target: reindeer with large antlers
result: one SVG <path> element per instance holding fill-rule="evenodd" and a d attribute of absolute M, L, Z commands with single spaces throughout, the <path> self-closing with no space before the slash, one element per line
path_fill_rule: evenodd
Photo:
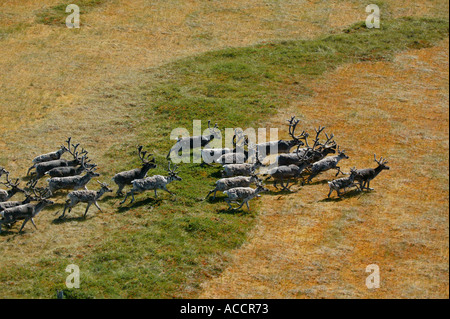
<path fill-rule="evenodd" d="M 206 146 L 215 139 L 219 139 L 221 136 L 220 129 L 219 131 L 218 126 L 217 122 L 212 129 L 211 127 L 211 121 L 208 121 L 208 126 L 210 133 L 209 135 L 194 136 L 192 137 L 179 138 L 177 142 L 170 150 L 166 158 L 169 159 L 172 152 L 178 153 L 184 149 L 188 149 L 191 150 L 195 148 L 201 148 Z"/>
<path fill-rule="evenodd" d="M 20 183 L 18 178 L 17 180 L 13 182 L 14 181 L 9 180 L 9 174 L 7 174 L 6 177 L 6 183 L 0 182 L 0 184 L 2 184 L 11 189 L 7 190 L 1 190 L 0 188 L 0 202 L 5 202 L 12 198 L 15 194 L 19 193 L 26 193 L 23 189 L 19 187 Z"/>
<path fill-rule="evenodd" d="M 374 169 L 371 168 L 367 169 L 363 169 L 357 170 L 357 174 L 355 180 L 359 182 L 361 191 L 365 189 L 370 190 L 374 190 L 370 188 L 370 182 L 376 177 L 384 170 L 389 170 L 390 168 L 388 165 L 387 167 L 388 161 L 382 157 L 378 161 L 375 153 L 374 155 L 374 161 L 379 165 Z"/>
<path fill-rule="evenodd" d="M 289 120 L 286 121 L 289 123 L 289 135 L 293 138 L 290 140 L 284 140 L 274 141 L 258 144 L 256 146 L 258 153 L 266 156 L 271 154 L 273 150 L 277 150 L 275 152 L 279 154 L 285 153 L 289 153 L 293 147 L 299 147 L 305 144 L 300 140 L 304 138 L 308 134 L 304 131 L 298 136 L 295 135 L 296 128 L 300 121 L 294 116 Z"/>
<path fill-rule="evenodd" d="M 15 223 L 20 220 L 24 220 L 19 232 L 20 233 L 29 220 L 37 230 L 33 217 L 34 218 L 46 207 L 54 204 L 55 203 L 47 198 L 48 190 L 38 191 L 39 195 L 36 191 L 36 189 L 32 189 L 37 199 L 38 203 L 36 204 L 27 204 L 9 208 L 4 210 L 5 211 L 0 212 L 0 234 L 1 232 L 1 228 L 3 224 L 10 225 Z"/>
<path fill-rule="evenodd" d="M 172 170 L 171 165 L 169 161 L 168 173 L 170 174 L 167 176 L 157 175 L 143 179 L 137 179 L 132 182 L 133 187 L 130 192 L 128 192 L 124 200 L 120 204 L 126 203 L 127 198 L 131 195 L 132 197 L 130 204 L 134 202 L 135 200 L 134 194 L 150 190 L 154 190 L 155 194 L 155 197 L 157 197 L 157 189 L 164 190 L 172 195 L 176 195 L 167 189 L 167 185 L 175 181 L 182 181 L 182 178 L 177 175 L 178 174 L 177 170 L 178 168 L 176 165 Z"/>
<path fill-rule="evenodd" d="M 44 177 L 46 173 L 55 168 L 62 167 L 75 167 L 81 165 L 82 159 L 86 160 L 88 152 L 85 150 L 83 148 L 80 154 L 77 150 L 80 144 L 71 144 L 71 137 L 67 141 L 68 145 L 67 151 L 73 156 L 74 160 L 69 161 L 65 159 L 54 160 L 46 162 L 39 163 L 35 165 L 35 175 L 33 178 L 34 180 L 38 180 L 43 177 Z"/>
<path fill-rule="evenodd" d="M 117 192 L 117 196 L 123 195 L 122 191 L 125 186 L 131 185 L 134 180 L 141 179 L 145 178 L 149 170 L 158 167 L 155 163 L 155 158 L 149 159 L 153 154 L 147 154 L 147 152 L 143 150 L 143 146 L 138 146 L 138 156 L 142 163 L 142 167 L 128 171 L 122 172 L 115 175 L 112 179 L 119 187 Z"/>
<path fill-rule="evenodd" d="M 106 193 L 114 192 L 107 184 L 96 181 L 101 185 L 101 189 L 98 191 L 89 191 L 87 190 L 75 191 L 68 194 L 68 198 L 69 198 L 66 202 L 63 213 L 59 218 L 60 219 L 65 218 L 66 210 L 70 213 L 73 207 L 79 203 L 86 203 L 87 207 L 83 217 L 86 218 L 88 212 L 90 207 L 94 204 L 100 212 L 103 212 L 99 206 L 97 201 Z"/>
<path fill-rule="evenodd" d="M 324 158 L 329 154 L 333 154 L 336 153 L 337 144 L 333 141 L 334 135 L 328 136 L 328 134 L 325 134 L 327 139 L 325 143 L 320 143 L 320 134 L 324 131 L 325 127 L 319 127 L 319 129 L 315 129 L 316 135 L 313 146 L 309 146 L 308 141 L 309 134 L 305 133 L 301 136 L 305 141 L 306 147 L 302 148 L 299 144 L 296 151 L 292 153 L 279 155 L 276 162 L 278 166 L 298 165 L 302 165 L 306 157 L 310 165 Z"/>

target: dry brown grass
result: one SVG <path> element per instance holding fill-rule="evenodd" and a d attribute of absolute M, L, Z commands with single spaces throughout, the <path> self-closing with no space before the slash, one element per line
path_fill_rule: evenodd
<path fill-rule="evenodd" d="M 325 201 L 329 186 L 319 182 L 333 178 L 331 173 L 324 174 L 312 185 L 305 186 L 292 196 L 264 196 L 259 222 L 247 244 L 235 253 L 235 260 L 222 276 L 206 284 L 203 298 L 449 298 L 448 274 L 449 210 L 448 183 L 448 123 L 449 119 L 448 98 L 448 59 L 449 45 L 448 40 L 438 47 L 401 53 L 393 62 L 363 63 L 342 67 L 314 83 L 315 96 L 305 101 L 294 102 L 287 114 L 302 114 L 305 127 L 324 125 L 337 136 L 337 141 L 347 150 L 350 157 L 342 166 L 347 172 L 351 166 L 374 167 L 373 153 L 387 157 L 390 161 L 391 171 L 383 172 L 372 184 L 374 192 L 338 200 Z M 379 264 L 381 271 L 381 289 L 370 290 L 365 287 L 365 267 L 370 264 Z M 282 125 L 287 115 L 283 113 L 274 124 Z"/>

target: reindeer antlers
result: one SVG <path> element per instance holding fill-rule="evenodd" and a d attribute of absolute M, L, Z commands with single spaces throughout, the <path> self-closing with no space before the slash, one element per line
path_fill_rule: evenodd
<path fill-rule="evenodd" d="M 74 158 L 75 159 L 79 159 L 79 155 L 84 156 L 85 156 L 90 152 L 87 152 L 83 147 L 80 155 L 79 151 L 78 153 L 77 150 L 80 145 L 79 143 L 77 144 L 75 144 L 71 143 L 72 139 L 70 136 L 66 142 L 68 145 L 67 150 Z M 73 151 L 72 149 L 73 147 Z"/>
<path fill-rule="evenodd" d="M 19 179 L 15 179 L 17 180 L 13 183 L 10 179 L 9 181 L 9 174 L 10 173 L 6 174 L 6 183 L 4 182 L 0 182 L 0 184 L 2 184 L 10 188 L 12 188 L 17 187 L 20 183 Z"/>
<path fill-rule="evenodd" d="M 140 145 L 138 146 L 137 147 L 138 151 L 138 155 L 141 161 L 145 164 L 152 162 L 154 163 L 155 161 L 155 159 L 149 160 L 150 157 L 154 155 L 153 154 L 149 154 L 147 155 L 148 152 L 147 151 L 143 151 L 143 147 L 144 146 Z"/>
<path fill-rule="evenodd" d="M 380 160 L 377 160 L 376 154 L 374 154 L 374 160 L 377 164 L 381 166 L 382 165 L 388 164 L 388 162 L 385 158 L 384 160 L 383 157 L 380 157 Z"/>
<path fill-rule="evenodd" d="M 168 169 L 167 171 L 171 174 L 177 174 L 180 172 L 177 172 L 178 166 L 176 165 L 175 164 L 173 168 L 171 168 L 172 163 L 170 160 L 168 163 L 169 167 L 168 165 Z"/>

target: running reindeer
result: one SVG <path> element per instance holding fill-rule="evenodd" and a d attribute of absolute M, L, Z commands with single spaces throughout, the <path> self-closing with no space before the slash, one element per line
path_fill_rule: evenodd
<path fill-rule="evenodd" d="M 219 190 L 223 192 L 234 188 L 241 187 L 248 187 L 252 184 L 257 184 L 261 183 L 261 181 L 256 175 L 252 175 L 250 176 L 240 176 L 228 178 L 221 179 L 216 182 L 216 187 L 208 193 L 204 200 L 206 200 L 213 192 L 214 194 L 213 200 L 217 199 L 216 198 L 216 194 Z"/>
<path fill-rule="evenodd" d="M 61 159 L 62 155 L 70 150 L 65 146 L 61 146 L 61 148 L 55 152 L 53 152 L 46 154 L 38 156 L 37 157 L 33 159 L 33 166 L 31 166 L 27 172 L 27 176 L 28 176 L 31 170 L 35 168 L 37 164 Z M 70 137 L 68 141 L 72 140 L 71 139 Z"/>
<path fill-rule="evenodd" d="M 148 171 L 157 167 L 156 163 L 154 158 L 150 160 L 149 159 L 153 154 L 147 154 L 147 152 L 143 150 L 143 146 L 138 146 L 138 156 L 142 163 L 142 167 L 128 171 L 122 172 L 115 175 L 112 179 L 118 186 L 119 188 L 117 192 L 117 196 L 123 195 L 122 191 L 126 185 L 131 185 L 134 180 L 140 179 L 144 179 L 147 175 Z"/>
<path fill-rule="evenodd" d="M 236 130 L 233 139 L 234 150 L 230 153 L 227 153 L 223 155 L 216 159 L 216 163 L 223 165 L 234 164 L 242 164 L 248 161 L 249 158 L 252 153 L 255 153 L 256 147 L 254 146 L 250 147 L 250 150 L 246 150 L 245 148 L 249 143 L 248 137 L 244 135 L 244 132 Z"/>
<path fill-rule="evenodd" d="M 328 194 L 329 199 L 333 191 L 337 191 L 336 192 L 339 198 L 341 197 L 341 190 L 345 191 L 349 188 L 357 186 L 359 190 L 359 186 L 355 183 L 355 177 L 357 176 L 357 172 L 356 168 L 352 168 L 350 174 L 350 176 L 338 179 L 328 182 L 328 183 L 330 190 Z"/>
<path fill-rule="evenodd" d="M 309 135 L 307 133 L 303 134 L 303 138 L 305 141 L 306 147 L 303 148 L 299 145 L 296 151 L 292 153 L 279 155 L 276 162 L 278 166 L 299 165 L 303 164 L 304 156 L 308 159 L 309 164 L 312 164 L 326 157 L 327 155 L 336 153 L 337 144 L 333 141 L 334 135 L 328 136 L 328 134 L 325 134 L 327 139 L 325 143 L 320 143 L 320 134 L 324 131 L 325 127 L 320 127 L 319 125 L 319 129 L 315 129 L 316 133 L 316 138 L 314 139 L 314 143 L 311 148 L 308 143 L 308 139 Z"/>
<path fill-rule="evenodd" d="M 387 166 L 388 162 L 387 160 L 383 159 L 383 157 L 380 158 L 380 160 L 377 160 L 376 154 L 374 154 L 374 161 L 379 165 L 374 169 L 371 168 L 367 169 L 362 169 L 357 171 L 356 181 L 358 181 L 362 192 L 364 189 L 369 190 L 373 190 L 370 186 L 370 182 L 376 177 L 384 170 L 390 170 L 390 167 Z"/>
<path fill-rule="evenodd" d="M 250 176 L 254 174 L 257 169 L 263 166 L 263 165 L 260 160 L 258 154 L 256 154 L 256 159 L 255 163 L 232 164 L 228 164 L 223 166 L 224 171 L 223 169 L 222 176 L 224 177 L 245 176 Z"/>
<path fill-rule="evenodd" d="M 342 159 L 346 159 L 350 158 L 346 155 L 344 150 L 342 151 L 341 152 L 338 146 L 338 155 L 335 156 L 327 157 L 313 164 L 310 169 L 311 173 L 307 180 L 307 182 L 311 182 L 312 179 L 321 173 L 332 169 L 336 169 L 337 171 L 336 177 L 337 176 L 341 173 L 340 166 L 339 168 L 338 164 Z"/>
<path fill-rule="evenodd" d="M 306 167 L 306 165 L 300 167 L 296 165 L 290 165 L 288 166 L 280 166 L 272 169 L 267 172 L 267 175 L 271 175 L 266 179 L 266 181 L 272 178 L 274 181 L 274 187 L 278 189 L 277 184 L 280 183 L 283 190 L 290 191 L 289 186 L 290 182 L 295 179 L 301 177 L 302 172 Z M 285 186 L 284 181 L 288 181 Z"/>
<path fill-rule="evenodd" d="M 0 182 L 0 184 L 2 184 L 11 189 L 7 190 L 1 190 L 0 188 L 0 202 L 5 202 L 12 198 L 15 194 L 20 193 L 26 193 L 23 189 L 19 187 L 20 184 L 19 179 L 15 179 L 17 180 L 13 182 L 9 179 L 9 174 L 7 174 L 6 177 L 6 183 Z"/>
<path fill-rule="evenodd" d="M 90 169 L 86 169 L 86 174 L 83 176 L 76 176 L 57 178 L 52 178 L 47 180 L 49 185 L 48 189 L 51 195 L 53 195 L 55 191 L 60 190 L 76 190 L 83 189 L 88 190 L 87 185 L 93 178 L 101 176 L 95 172 L 96 168 L 92 168 Z"/>
<path fill-rule="evenodd" d="M 167 189 L 167 185 L 175 181 L 182 181 L 182 178 L 177 175 L 178 174 L 177 170 L 178 168 L 176 165 L 172 170 L 171 165 L 169 161 L 168 173 L 170 175 L 166 176 L 157 175 L 143 179 L 139 179 L 132 181 L 133 188 L 127 193 L 125 199 L 119 204 L 124 204 L 129 196 L 131 195 L 132 197 L 130 204 L 134 202 L 136 197 L 133 194 L 151 190 L 154 190 L 156 199 L 157 197 L 157 189 L 164 190 L 172 195 L 176 195 Z"/>
<path fill-rule="evenodd" d="M 263 157 L 269 155 L 274 151 L 278 154 L 286 153 L 290 153 L 291 149 L 296 146 L 299 147 L 304 145 L 301 139 L 305 138 L 307 133 L 304 131 L 298 136 L 295 135 L 296 128 L 300 121 L 295 119 L 297 117 L 293 116 L 290 120 L 286 120 L 289 124 L 289 134 L 292 138 L 292 140 L 285 140 L 273 141 L 259 144 L 255 145 L 257 150 Z"/>
<path fill-rule="evenodd" d="M 36 197 L 32 196 L 32 195 L 25 192 L 25 199 L 22 201 L 14 201 L 0 202 L 0 212 L 1 212 L 9 208 L 15 207 L 31 203 L 33 201 L 37 201 Z"/>
<path fill-rule="evenodd" d="M 82 149 L 81 153 L 77 152 L 77 150 L 80 144 L 71 144 L 71 137 L 66 141 L 68 144 L 67 152 L 68 152 L 72 155 L 74 159 L 70 161 L 65 159 L 53 160 L 46 162 L 39 163 L 34 166 L 35 170 L 33 180 L 38 180 L 46 175 L 45 174 L 55 168 L 64 167 L 75 167 L 81 165 L 83 157 L 86 161 L 88 152 L 86 150 Z"/>
<path fill-rule="evenodd" d="M 0 213 L 0 234 L 1 232 L 1 228 L 3 224 L 10 226 L 17 222 L 17 221 L 24 220 L 19 232 L 20 233 L 29 220 L 37 230 L 37 227 L 33 219 L 46 207 L 54 204 L 54 202 L 48 199 L 48 190 L 37 191 L 36 189 L 32 189 L 37 199 L 38 203 L 34 204 L 29 203 L 24 205 L 8 208 L 1 212 Z"/>
<path fill-rule="evenodd" d="M 202 148 L 206 146 L 215 139 L 219 139 L 221 136 L 220 130 L 218 130 L 218 123 L 215 124 L 214 128 L 211 128 L 211 121 L 208 121 L 208 127 L 211 135 L 206 135 L 189 137 L 179 138 L 177 142 L 170 150 L 166 158 L 169 159 L 172 152 L 178 153 L 185 149 L 191 150 L 195 148 Z"/>
<path fill-rule="evenodd" d="M 90 169 L 97 167 L 97 165 L 96 164 L 92 164 L 86 163 L 86 156 L 82 156 L 81 163 L 79 167 L 71 166 L 54 168 L 49 171 L 44 174 L 52 178 L 57 177 L 67 177 L 80 175 L 87 170 Z"/>
<path fill-rule="evenodd" d="M 114 192 L 107 184 L 97 181 L 101 186 L 100 191 L 91 191 L 87 190 L 75 191 L 68 194 L 68 199 L 66 202 L 63 213 L 58 219 L 65 219 L 66 210 L 68 209 L 68 213 L 70 213 L 73 207 L 80 203 L 86 203 L 87 207 L 85 212 L 82 218 L 86 218 L 88 212 L 92 204 L 94 204 L 100 212 L 104 213 L 99 206 L 97 201 L 106 193 Z"/>
<path fill-rule="evenodd" d="M 226 200 L 229 206 L 230 211 L 233 208 L 230 203 L 238 203 L 238 200 L 243 200 L 239 207 L 233 210 L 238 210 L 242 208 L 245 203 L 250 211 L 249 201 L 256 197 L 258 197 L 260 193 L 270 191 L 260 183 L 259 183 L 256 189 L 248 187 L 240 187 L 231 189 L 223 192 L 225 194 L 229 197 Z"/>

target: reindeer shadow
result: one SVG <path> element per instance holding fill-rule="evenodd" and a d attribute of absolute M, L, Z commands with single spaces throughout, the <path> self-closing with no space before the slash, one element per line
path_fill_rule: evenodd
<path fill-rule="evenodd" d="M 331 196 L 335 195 L 336 197 L 332 197 L 323 199 L 317 202 L 340 202 L 346 199 L 357 197 L 358 197 L 358 199 L 366 194 L 365 192 L 362 192 L 357 189 L 353 189 L 353 190 L 347 192 L 343 194 L 341 194 L 341 197 L 337 197 L 337 196 L 335 192 L 333 192 L 333 194 Z"/>
<path fill-rule="evenodd" d="M 150 206 L 152 210 L 153 209 L 162 205 L 163 199 L 161 198 L 154 198 L 150 197 L 146 199 L 139 201 L 135 201 L 133 204 L 126 206 L 127 204 L 125 203 L 120 206 L 117 211 L 117 212 L 122 214 L 129 211 L 137 208 L 141 208 L 145 206 Z"/>
<path fill-rule="evenodd" d="M 224 178 L 222 174 L 222 172 L 223 171 L 219 170 L 209 175 L 212 177 L 220 179 Z"/>
<path fill-rule="evenodd" d="M 52 224 L 58 225 L 73 222 L 75 221 L 80 222 L 85 222 L 91 219 L 95 218 L 95 215 L 90 215 L 91 212 L 89 211 L 87 216 L 86 217 L 82 216 L 84 215 L 84 211 L 81 215 L 75 216 L 67 216 L 63 219 L 61 219 L 57 218 L 52 221 Z"/>
<path fill-rule="evenodd" d="M 248 211 L 246 207 L 242 207 L 241 209 L 237 209 L 233 208 L 234 209 L 225 208 L 218 210 L 217 211 L 218 214 L 233 215 L 239 216 L 251 214 L 252 212 L 253 211 Z"/>

